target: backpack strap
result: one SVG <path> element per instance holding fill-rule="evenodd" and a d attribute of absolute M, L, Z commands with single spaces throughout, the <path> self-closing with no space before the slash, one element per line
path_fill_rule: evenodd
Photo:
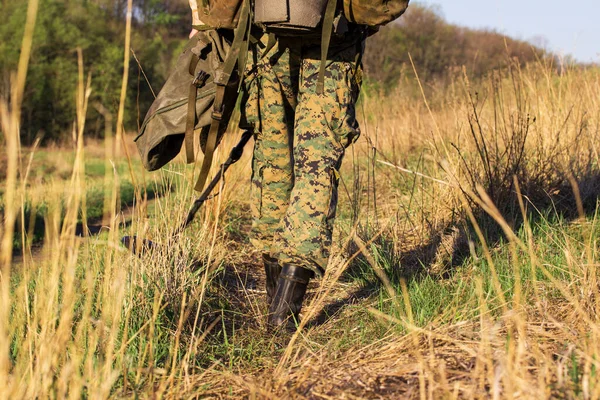
<path fill-rule="evenodd" d="M 199 57 L 195 54 L 193 54 L 189 67 L 190 75 L 195 76 L 194 81 L 190 84 L 188 100 L 188 105 L 186 121 L 185 142 L 187 164 L 193 162 L 195 157 L 194 151 L 195 147 L 194 142 L 194 130 L 196 122 L 196 99 L 198 88 L 205 84 L 208 76 L 204 71 L 200 71 L 198 75 L 195 75 L 195 70 L 199 62 Z"/>
<path fill-rule="evenodd" d="M 218 133 L 222 126 L 224 110 L 225 93 L 236 65 L 246 59 L 243 53 L 247 52 L 248 41 L 247 36 L 250 26 L 250 11 L 249 0 L 245 0 L 243 4 L 238 25 L 235 31 L 235 36 L 225 61 L 220 69 L 216 71 L 213 79 L 216 86 L 216 90 L 211 117 L 211 122 L 204 152 L 204 156 L 199 176 L 194 187 L 195 191 L 201 191 L 205 184 L 209 173 L 217 143 Z M 195 107 L 197 91 L 198 87 L 203 85 L 206 82 L 201 82 L 196 78 L 190 88 L 190 93 L 188 101 L 188 114 L 186 122 L 186 130 L 185 137 L 186 153 L 188 162 L 194 162 L 194 129 L 196 121 L 196 111 Z M 191 64 L 190 69 L 194 73 L 197 61 L 193 69 Z M 244 68 L 243 64 L 238 66 L 240 69 Z"/>
<path fill-rule="evenodd" d="M 337 3 L 337 0 L 329 0 L 323 20 L 323 29 L 321 39 L 321 58 L 320 69 L 317 84 L 317 94 L 322 95 L 324 92 L 324 82 L 329 48 L 332 34 L 333 34 L 333 28 Z"/>

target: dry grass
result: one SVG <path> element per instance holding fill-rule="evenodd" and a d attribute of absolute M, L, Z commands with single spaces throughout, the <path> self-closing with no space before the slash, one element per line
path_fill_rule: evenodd
<path fill-rule="evenodd" d="M 83 124 L 78 124 L 72 165 L 59 164 L 65 179 L 52 184 L 64 189 L 27 197 L 46 183 L 30 184 L 37 171 L 27 161 L 34 149 L 21 149 L 18 142 L 19 94 L 24 81 L 23 70 L 15 77 L 13 94 L 0 100 L 2 127 L 6 148 L 1 260 L 0 359 L 0 398 L 106 398 L 110 397 L 217 398 L 587 398 L 599 398 L 598 239 L 597 201 L 599 193 L 600 71 L 571 69 L 558 76 L 552 67 L 542 63 L 491 73 L 488 79 L 472 83 L 461 73 L 450 88 L 427 88 L 430 97 L 417 99 L 401 86 L 387 98 L 366 90 L 359 106 L 364 136 L 348 153 L 343 169 L 335 251 L 325 278 L 312 285 L 299 332 L 288 337 L 266 334 L 264 323 L 264 294 L 259 258 L 247 241 L 250 154 L 232 168 L 217 196 L 208 202 L 193 227 L 169 242 L 191 203 L 193 169 L 179 161 L 151 177 L 172 190 L 152 202 L 143 194 L 150 176 L 139 172 L 135 155 L 125 149 L 119 158 L 113 145 L 83 147 Z M 120 225 L 125 217 L 117 210 L 120 173 L 109 167 L 104 169 L 106 231 L 95 237 L 79 237 L 73 233 L 86 214 L 86 153 L 105 158 L 106 167 L 125 162 L 138 191 L 130 225 Z M 43 258 L 24 248 L 20 265 L 14 267 L 12 244 L 19 213 L 26 198 L 48 203 Z M 163 252 L 136 259 L 119 245 L 120 235 L 132 233 L 170 244 Z M 85 71 L 81 71 L 77 107 L 80 122 L 87 106 Z M 221 161 L 236 139 L 234 134 L 219 147 Z M 67 203 L 65 216 L 60 215 L 60 203 Z M 411 85 L 428 85 L 413 78 Z"/>

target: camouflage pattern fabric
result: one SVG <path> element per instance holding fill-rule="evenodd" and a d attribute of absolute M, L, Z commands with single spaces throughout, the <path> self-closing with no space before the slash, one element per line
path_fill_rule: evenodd
<path fill-rule="evenodd" d="M 321 95 L 316 93 L 320 62 L 320 46 L 318 41 L 300 38 L 280 37 L 274 45 L 265 38 L 251 50 L 245 85 L 240 126 L 244 129 L 254 129 L 255 135 L 252 182 L 252 204 L 253 222 L 250 241 L 258 249 L 278 259 L 280 263 L 290 263 L 308 268 L 321 275 L 327 266 L 331 246 L 333 226 L 338 197 L 339 170 L 345 150 L 360 134 L 355 115 L 355 105 L 360 89 L 362 70 L 359 59 L 364 43 L 361 36 L 334 43 L 330 49 L 325 77 L 325 92 Z"/>

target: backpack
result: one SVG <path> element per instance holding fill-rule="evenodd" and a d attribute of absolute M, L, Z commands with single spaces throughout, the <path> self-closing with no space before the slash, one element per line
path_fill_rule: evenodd
<path fill-rule="evenodd" d="M 384 25 L 400 17 L 406 10 L 410 0 L 262 0 L 254 0 L 254 11 L 255 21 L 263 24 L 268 29 L 284 30 L 294 33 L 313 31 L 321 23 L 321 60 L 326 60 L 336 17 L 339 8 L 349 22 L 374 28 Z M 324 89 L 324 79 L 326 63 L 322 61 L 317 81 L 317 93 L 323 94 Z M 338 7 L 338 3 L 343 3 L 343 7 Z"/>
<path fill-rule="evenodd" d="M 249 0 L 244 0 L 242 8 L 237 13 L 238 24 L 232 41 L 227 31 L 205 28 L 190 39 L 169 77 L 146 114 L 135 142 L 145 168 L 152 171 L 160 168 L 176 157 L 185 143 L 187 163 L 194 162 L 198 147 L 204 152 L 201 170 L 194 190 L 201 191 L 206 181 L 213 157 L 214 151 L 226 130 L 237 100 L 240 80 L 238 70 L 244 68 L 247 49 L 250 21 Z M 198 146 L 195 132 L 200 131 Z"/>
<path fill-rule="evenodd" d="M 152 171 L 160 168 L 176 157 L 185 142 L 187 163 L 194 162 L 197 148 L 195 132 L 200 130 L 199 141 L 204 157 L 195 190 L 201 191 L 206 181 L 215 149 L 225 132 L 237 100 L 240 76 L 235 67 L 244 69 L 251 24 L 250 0 L 199 0 L 197 13 L 200 19 L 206 26 L 199 27 L 200 31 L 189 41 L 172 72 L 147 113 L 135 141 L 145 169 Z M 402 15 L 408 6 L 409 0 L 339 0 L 343 5 L 344 16 L 353 23 L 375 27 L 388 23 Z M 289 28 L 301 30 L 314 29 L 320 22 L 322 26 L 321 59 L 326 59 L 333 28 L 333 23 L 338 7 L 338 0 L 306 0 L 308 4 L 314 6 L 318 14 L 311 16 L 310 10 L 303 16 L 304 26 L 289 25 Z M 317 92 L 323 92 L 326 63 L 322 62 L 317 83 Z M 288 0 L 262 0 L 262 4 L 272 2 L 286 5 Z M 233 41 L 223 29 L 235 29 Z M 282 16 L 278 25 L 284 24 L 289 16 Z M 262 11 L 273 11 L 263 6 Z"/>
<path fill-rule="evenodd" d="M 255 21 L 276 28 L 301 31 L 317 27 L 319 23 L 323 22 L 323 28 L 332 23 L 332 19 L 328 20 L 327 9 L 333 9 L 333 14 L 338 5 L 338 0 L 255 0 L 254 5 Z M 406 10 L 410 0 L 339 0 L 341 10 L 348 21 L 355 24 L 368 26 L 374 28 L 384 25 L 400 17 Z M 236 0 L 220 0 L 225 3 L 232 3 Z M 219 0 L 211 0 L 217 3 Z"/>

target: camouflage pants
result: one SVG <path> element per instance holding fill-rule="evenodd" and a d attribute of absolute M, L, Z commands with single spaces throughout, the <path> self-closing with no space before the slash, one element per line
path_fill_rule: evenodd
<path fill-rule="evenodd" d="M 325 77 L 325 89 L 323 94 L 316 93 L 320 64 L 320 45 L 314 41 L 281 37 L 273 45 L 265 40 L 251 50 L 242 105 L 241 127 L 256 132 L 253 162 L 252 189 L 252 204 L 253 222 L 250 240 L 256 248 L 276 258 L 282 263 L 291 263 L 311 269 L 320 275 L 324 272 L 328 262 L 338 195 L 339 168 L 346 148 L 358 138 L 360 132 L 355 116 L 355 105 L 360 89 L 362 71 L 359 59 L 363 44 L 362 39 L 336 44 L 330 48 Z"/>

